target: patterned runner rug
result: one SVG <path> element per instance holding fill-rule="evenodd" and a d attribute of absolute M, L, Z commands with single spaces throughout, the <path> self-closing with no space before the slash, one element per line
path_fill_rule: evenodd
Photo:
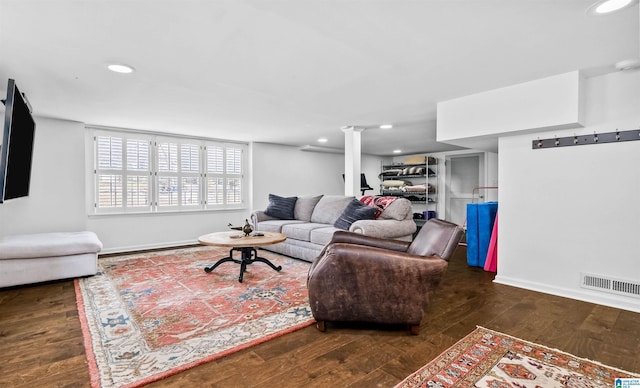
<path fill-rule="evenodd" d="M 239 264 L 231 262 L 223 263 L 211 273 L 205 273 L 204 269 L 229 253 L 228 249 L 204 246 L 99 259 L 99 273 L 92 277 L 77 279 L 75 284 L 77 301 L 93 387 L 137 387 L 227 355 L 287 333 L 310 325 L 314 322 L 308 304 L 306 281 L 309 264 L 265 251 L 259 251 L 260 255 L 283 267 L 278 273 L 265 264 L 258 262 L 249 265 L 242 284 L 238 282 Z M 233 255 L 239 259 L 239 251 Z"/>
<path fill-rule="evenodd" d="M 426 387 L 431 388 L 469 387 L 486 388 L 557 388 L 574 387 L 578 388 L 631 387 L 627 384 L 640 377 L 630 373 L 595 362 L 579 358 L 563 352 L 525 341 L 497 332 L 479 327 L 426 365 L 406 378 L 396 388 Z"/>

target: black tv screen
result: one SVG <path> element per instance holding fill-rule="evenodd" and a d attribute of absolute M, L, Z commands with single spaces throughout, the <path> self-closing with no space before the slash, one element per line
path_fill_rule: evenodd
<path fill-rule="evenodd" d="M 30 109 L 25 97 L 21 94 L 13 79 L 9 79 L 5 104 L 5 114 L 2 147 L 0 151 L 0 204 L 6 200 L 27 196 L 29 192 L 35 129 L 35 123 L 32 117 Z"/>

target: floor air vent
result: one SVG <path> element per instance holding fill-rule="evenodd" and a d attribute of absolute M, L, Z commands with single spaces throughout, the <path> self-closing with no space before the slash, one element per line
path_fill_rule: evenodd
<path fill-rule="evenodd" d="M 606 277 L 605 276 L 581 273 L 582 280 L 581 281 L 581 287 L 596 290 L 634 297 L 640 298 L 640 283 Z"/>

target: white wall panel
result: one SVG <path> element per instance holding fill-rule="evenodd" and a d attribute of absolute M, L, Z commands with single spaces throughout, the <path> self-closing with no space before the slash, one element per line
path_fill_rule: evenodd
<path fill-rule="evenodd" d="M 80 123 L 35 117 L 36 125 L 32 166 L 30 193 L 28 197 L 13 199 L 0 204 L 0 236 L 11 234 L 82 230 L 86 229 L 84 174 L 85 157 L 84 138 L 84 125 Z"/>
<path fill-rule="evenodd" d="M 524 131 L 537 130 L 553 127 L 577 127 L 582 125 L 583 119 L 581 86 L 583 79 L 578 71 L 567 73 L 476 94 L 438 103 L 437 108 L 437 140 L 454 144 L 457 139 L 473 138 Z"/>
<path fill-rule="evenodd" d="M 619 72 L 586 80 L 585 128 L 576 130 L 558 130 L 533 134 L 501 137 L 499 144 L 499 178 L 500 184 L 498 269 L 497 282 L 523 287 L 636 311 L 640 311 L 640 299 L 579 288 L 581 271 L 640 282 L 640 264 L 637 254 L 640 250 L 640 202 L 638 196 L 640 187 L 640 141 L 531 150 L 531 141 L 537 137 L 547 138 L 607 132 L 619 130 L 637 129 L 640 122 L 640 72 Z"/>

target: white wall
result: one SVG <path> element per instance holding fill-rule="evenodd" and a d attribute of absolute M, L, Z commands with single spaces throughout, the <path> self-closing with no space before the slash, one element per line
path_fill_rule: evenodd
<path fill-rule="evenodd" d="M 585 128 L 501 137 L 499 141 L 499 166 L 500 196 L 497 282 L 636 311 L 640 311 L 640 299 L 579 288 L 581 271 L 640 283 L 640 264 L 638 260 L 640 223 L 640 141 L 531 150 L 531 141 L 537 138 L 548 138 L 637 129 L 640 123 L 640 70 L 629 72 L 619 72 L 585 80 Z"/>
<path fill-rule="evenodd" d="M 321 194 L 330 195 L 344 195 L 344 182 L 342 176 L 345 170 L 344 154 L 302 151 L 296 147 L 265 143 L 253 143 L 253 197 L 255 209 L 265 209 L 268 204 L 268 194 L 274 194 L 282 196 L 308 196 Z M 361 155 L 361 172 L 365 173 L 368 183 L 376 190 L 367 192 L 366 194 L 377 194 L 379 185 L 377 178 L 381 163 L 381 158 L 369 155 Z"/>
<path fill-rule="evenodd" d="M 28 197 L 10 200 L 0 205 L 0 237 L 11 234 L 85 230 L 87 218 L 85 213 L 84 166 L 84 125 L 81 123 L 41 118 L 35 117 L 36 125 L 30 192 Z"/>
<path fill-rule="evenodd" d="M 238 225 L 248 218 L 250 213 L 250 207 L 242 210 L 166 214 L 130 215 L 109 215 L 89 216 L 87 229 L 95 232 L 104 244 L 103 253 L 137 250 L 174 246 L 197 243 L 197 237 L 211 232 L 228 230 L 227 225 L 230 223 Z"/>

